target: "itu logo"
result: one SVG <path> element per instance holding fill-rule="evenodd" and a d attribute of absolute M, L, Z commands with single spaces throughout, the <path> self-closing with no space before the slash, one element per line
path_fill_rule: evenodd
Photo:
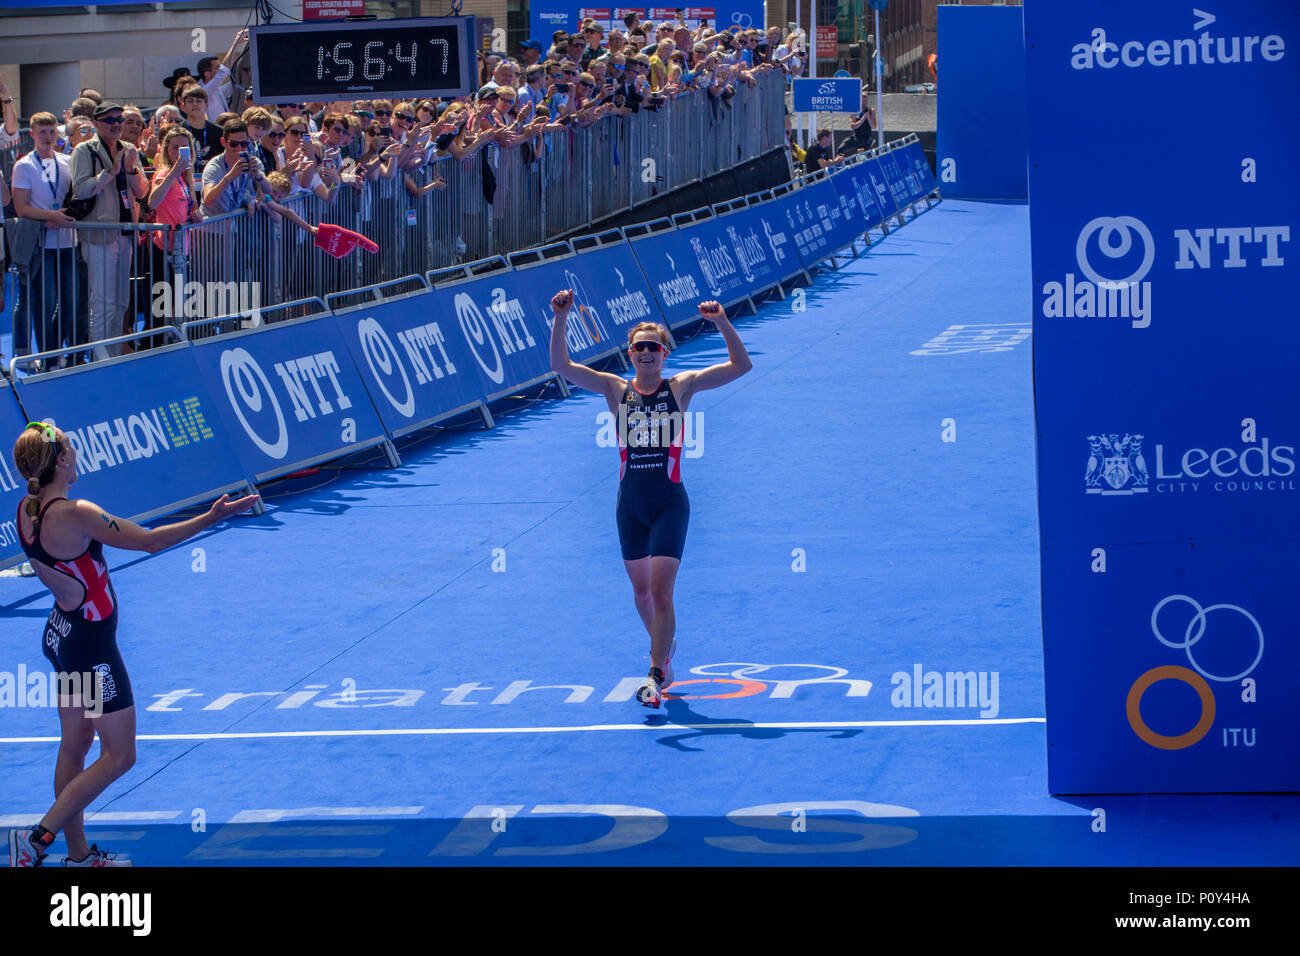
<path fill-rule="evenodd" d="M 1119 495 L 1131 495 L 1135 493 L 1146 493 L 1149 489 L 1149 477 L 1142 449 L 1143 435 L 1110 435 L 1088 435 L 1089 455 L 1085 476 L 1085 489 L 1088 494 Z"/>
<path fill-rule="evenodd" d="M 1132 684 L 1126 699 L 1126 714 L 1133 732 L 1148 745 L 1163 750 L 1181 750 L 1192 746 L 1204 738 L 1213 725 L 1217 710 L 1215 697 L 1208 681 L 1224 684 L 1240 681 L 1249 685 L 1242 693 L 1243 702 L 1255 701 L 1253 683 L 1247 679 L 1261 661 L 1265 645 L 1262 627 L 1251 613 L 1238 605 L 1221 603 L 1204 607 L 1191 596 L 1176 594 L 1165 597 L 1155 605 L 1150 618 L 1151 632 L 1162 645 L 1177 650 L 1183 650 L 1192 669 L 1177 665 L 1163 665 L 1146 671 Z M 1167 735 L 1151 729 L 1140 712 L 1143 696 L 1154 684 L 1166 680 L 1180 681 L 1190 686 L 1200 700 L 1200 714 L 1194 726 L 1183 734 Z M 1212 626 L 1218 643 L 1231 642 L 1241 659 L 1232 667 L 1240 666 L 1253 654 L 1253 659 L 1239 673 L 1228 675 L 1212 673 L 1194 656 L 1193 649 L 1207 634 Z M 1233 747 L 1240 731 L 1247 747 L 1255 744 L 1255 728 L 1224 728 L 1224 745 L 1228 746 L 1228 730 L 1233 731 Z M 1191 606 L 1185 625 L 1178 613 L 1184 605 Z M 1177 625 L 1183 625 L 1182 641 L 1170 640 L 1177 635 Z M 1228 660 L 1220 646 L 1215 653 L 1216 659 Z M 1165 630 L 1161 625 L 1162 612 L 1171 605 L 1175 608 L 1165 613 Z"/>
<path fill-rule="evenodd" d="M 1143 281 L 1154 263 L 1155 245 L 1151 232 L 1142 221 L 1129 216 L 1095 218 L 1084 225 L 1077 238 L 1075 252 L 1081 278 L 1068 272 L 1063 282 L 1052 281 L 1044 284 L 1042 310 L 1043 317 L 1090 317 L 1131 319 L 1133 328 L 1147 328 L 1151 321 L 1151 282 Z"/>

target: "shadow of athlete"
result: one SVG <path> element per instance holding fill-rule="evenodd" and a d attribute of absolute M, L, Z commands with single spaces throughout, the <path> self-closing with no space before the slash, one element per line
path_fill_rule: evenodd
<path fill-rule="evenodd" d="M 18 509 L 17 524 L 21 544 L 39 579 L 49 588 L 55 600 L 44 631 L 43 653 L 61 677 L 77 675 L 58 689 L 58 708 L 61 730 L 55 777 L 56 801 L 36 827 L 8 831 L 10 867 L 39 867 L 58 831 L 64 831 L 69 853 L 63 865 L 92 867 L 132 865 L 86 843 L 83 812 L 86 806 L 135 764 L 136 720 L 131 684 L 116 643 L 118 601 L 103 558 L 103 546 L 156 553 L 188 539 L 232 515 L 248 510 L 258 499 L 254 494 L 231 502 L 225 494 L 203 515 L 150 530 L 112 515 L 88 500 L 68 500 L 69 486 L 77 480 L 77 454 L 67 435 L 49 424 L 29 423 L 14 445 L 13 457 L 20 473 L 28 480 L 28 492 Z M 101 745 L 100 757 L 87 768 L 84 762 L 97 734 Z"/>
<path fill-rule="evenodd" d="M 622 555 L 633 588 L 635 605 L 651 641 L 651 671 L 636 696 L 644 706 L 660 708 L 664 686 L 672 683 L 671 661 L 675 647 L 674 587 L 684 546 L 690 507 L 680 474 L 683 420 L 692 397 L 698 392 L 726 385 L 751 370 L 752 364 L 741 340 L 718 301 L 700 302 L 699 316 L 715 324 L 728 345 L 729 361 L 700 370 L 683 371 L 665 380 L 661 374 L 671 338 L 665 325 L 643 321 L 629 331 L 628 354 L 636 374 L 630 381 L 571 361 L 566 338 L 567 318 L 575 297 L 567 288 L 552 297 L 551 368 L 574 384 L 602 394 L 619 427 L 620 477 L 616 516 Z M 668 441 L 658 440 L 665 427 L 673 433 Z"/>
<path fill-rule="evenodd" d="M 685 746 L 683 741 L 694 738 L 703 738 L 727 734 L 758 740 L 778 739 L 790 733 L 807 733 L 828 734 L 830 739 L 849 739 L 862 733 L 862 728 L 783 728 L 759 727 L 752 721 L 734 718 L 713 718 L 695 712 L 683 701 L 670 694 L 665 696 L 666 718 L 656 714 L 647 718 L 647 725 L 669 727 L 678 724 L 691 724 L 684 733 L 657 738 L 656 743 L 684 752 L 703 752 L 703 748 Z"/>

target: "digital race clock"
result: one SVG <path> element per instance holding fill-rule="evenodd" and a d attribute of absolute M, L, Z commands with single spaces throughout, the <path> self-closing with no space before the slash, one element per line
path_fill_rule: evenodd
<path fill-rule="evenodd" d="M 265 103 L 344 100 L 413 96 L 446 97 L 464 95 L 478 90 L 474 17 L 452 17 L 350 22 L 275 24 L 253 27 L 250 34 L 253 99 Z"/>

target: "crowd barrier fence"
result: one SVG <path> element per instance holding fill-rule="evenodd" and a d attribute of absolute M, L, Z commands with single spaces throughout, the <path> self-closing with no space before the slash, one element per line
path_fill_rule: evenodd
<path fill-rule="evenodd" d="M 139 521 L 320 462 L 379 445 L 392 467 L 400 463 L 391 440 L 456 415 L 475 412 L 491 428 L 490 402 L 523 388 L 557 380 L 549 363 L 550 297 L 556 289 L 573 288 L 576 300 L 566 328 L 570 356 L 583 364 L 621 356 L 628 330 L 640 321 L 660 321 L 673 330 L 697 320 L 696 303 L 710 298 L 755 309 L 754 297 L 782 290 L 856 244 L 934 195 L 934 184 L 911 172 L 926 162 L 914 137 L 879 155 L 868 153 L 842 168 L 676 217 L 420 273 L 270 306 L 247 323 L 206 316 L 135 336 L 163 335 L 180 341 L 86 365 L 17 378 L 18 358 L 0 394 L 1 420 L 17 430 L 28 420 L 50 420 L 69 434 L 82 462 L 81 493 Z M 12 516 L 26 488 L 17 475 L 0 468 L 0 503 Z M 15 533 L 0 523 L 0 567 L 21 559 Z M 873 177 L 878 177 L 890 204 L 881 207 Z M 226 242 L 223 220 L 208 226 Z"/>

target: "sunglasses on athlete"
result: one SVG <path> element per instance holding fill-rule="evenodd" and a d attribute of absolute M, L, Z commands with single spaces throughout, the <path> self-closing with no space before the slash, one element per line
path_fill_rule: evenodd
<path fill-rule="evenodd" d="M 631 349 L 637 352 L 650 351 L 656 353 L 664 351 L 664 346 L 658 342 L 648 341 L 632 342 Z"/>

